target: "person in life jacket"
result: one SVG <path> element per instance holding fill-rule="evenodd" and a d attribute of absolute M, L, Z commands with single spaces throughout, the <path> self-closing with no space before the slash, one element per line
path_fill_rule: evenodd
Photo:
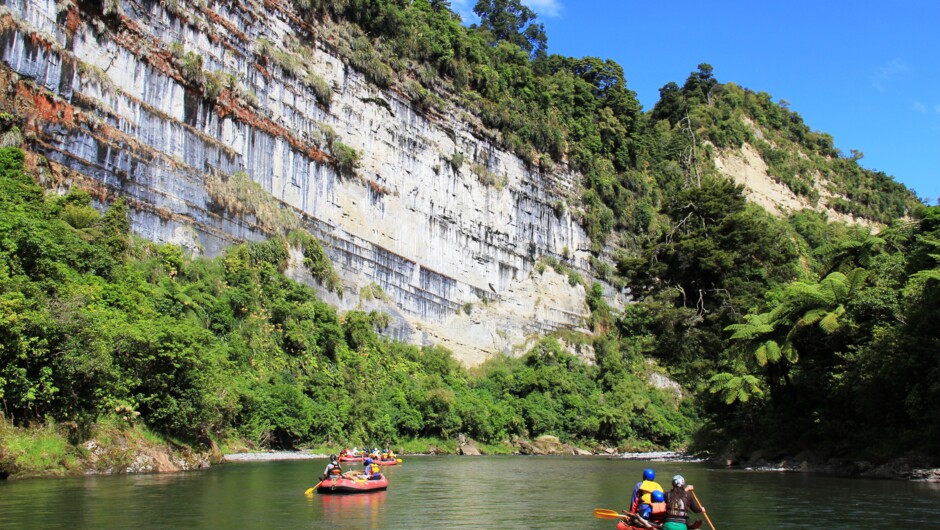
<path fill-rule="evenodd" d="M 665 495 L 660 489 L 652 492 L 651 497 L 650 510 L 648 514 L 644 517 L 653 523 L 660 524 L 664 522 L 667 510 L 667 506 L 665 500 Z"/>
<path fill-rule="evenodd" d="M 337 455 L 330 455 L 330 463 L 326 467 L 322 479 L 325 480 L 328 478 L 339 478 L 342 474 L 342 469 L 337 459 Z"/>
<path fill-rule="evenodd" d="M 655 477 L 655 470 L 648 468 L 643 471 L 643 480 L 637 483 L 633 491 L 629 512 L 637 514 L 641 514 L 650 510 L 649 506 L 652 501 L 651 496 L 653 491 L 664 491 L 660 484 L 654 481 Z"/>
<path fill-rule="evenodd" d="M 366 475 L 368 480 L 380 480 L 382 477 L 379 464 L 371 458 L 367 458 L 364 462 L 364 471 Z"/>
<path fill-rule="evenodd" d="M 666 512 L 663 530 L 688 530 L 688 522 L 689 512 L 700 513 L 704 513 L 705 510 L 689 492 L 694 488 L 690 485 L 686 486 L 685 479 L 680 475 L 673 476 L 672 489 L 665 496 Z"/>

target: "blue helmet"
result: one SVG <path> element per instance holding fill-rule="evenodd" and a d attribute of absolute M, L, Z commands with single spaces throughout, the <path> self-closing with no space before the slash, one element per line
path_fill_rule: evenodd
<path fill-rule="evenodd" d="M 366 458 L 364 462 L 367 465 L 372 464 L 373 461 L 372 458 Z"/>
<path fill-rule="evenodd" d="M 655 472 L 654 470 L 650 468 L 646 468 L 643 472 L 643 476 L 644 480 L 653 481 L 655 478 Z"/>
<path fill-rule="evenodd" d="M 663 492 L 659 490 L 654 490 L 651 495 L 652 501 L 658 503 L 665 502 L 665 498 Z"/>

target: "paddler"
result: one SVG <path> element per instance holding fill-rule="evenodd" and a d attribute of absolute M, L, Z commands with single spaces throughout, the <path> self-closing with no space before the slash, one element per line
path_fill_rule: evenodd
<path fill-rule="evenodd" d="M 685 480 L 682 475 L 675 475 L 672 481 L 672 489 L 665 495 L 666 505 L 666 515 L 663 530 L 688 530 L 688 522 L 689 512 L 701 513 L 705 514 L 705 509 L 698 503 L 696 498 L 690 493 L 693 489 L 693 485 L 686 486 Z"/>
<path fill-rule="evenodd" d="M 325 480 L 329 478 L 339 478 L 342 474 L 342 469 L 339 463 L 336 455 L 330 455 L 330 463 L 326 467 L 323 475 L 322 480 Z"/>
<path fill-rule="evenodd" d="M 655 471 L 649 467 L 643 470 L 643 480 L 637 483 L 632 494 L 629 513 L 638 514 L 649 513 L 652 500 L 651 496 L 653 491 L 663 491 L 662 485 L 654 481 L 655 477 Z"/>

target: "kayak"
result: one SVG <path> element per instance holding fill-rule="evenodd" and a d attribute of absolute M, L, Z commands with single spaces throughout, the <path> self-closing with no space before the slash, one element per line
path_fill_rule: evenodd
<path fill-rule="evenodd" d="M 345 477 L 329 478 L 322 481 L 314 487 L 315 491 L 322 494 L 342 494 L 365 493 L 386 490 L 388 486 L 388 480 L 384 475 L 379 479 L 375 480 L 355 479 Z"/>
<path fill-rule="evenodd" d="M 344 456 L 337 457 L 340 462 L 361 462 L 363 461 L 363 457 L 359 456 L 348 456 L 344 455 Z"/>
<path fill-rule="evenodd" d="M 648 527 L 640 526 L 635 526 L 628 524 L 625 520 L 621 520 L 617 525 L 617 530 L 649 530 L 653 528 L 661 528 L 661 525 L 652 525 Z M 699 529 L 702 525 L 702 521 L 700 520 L 687 526 L 690 530 Z"/>

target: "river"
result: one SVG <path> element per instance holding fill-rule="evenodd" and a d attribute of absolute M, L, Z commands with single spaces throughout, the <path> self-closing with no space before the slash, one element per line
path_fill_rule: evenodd
<path fill-rule="evenodd" d="M 650 462 L 592 457 L 483 456 L 405 456 L 401 465 L 384 467 L 390 483 L 388 491 L 344 496 L 303 495 L 324 469 L 326 460 L 307 460 L 228 463 L 203 471 L 172 474 L 102 476 L 0 482 L 0 528 L 35 529 L 87 529 L 228 528 L 390 529 L 489 528 L 614 529 L 615 521 L 593 518 L 593 508 L 623 509 L 644 467 L 653 467 L 664 487 L 675 473 L 683 474 L 707 509 L 715 529 L 798 528 L 930 528 L 940 517 L 940 484 L 835 477 L 805 473 L 745 471 L 713 468 L 701 463 L 675 462 Z"/>

